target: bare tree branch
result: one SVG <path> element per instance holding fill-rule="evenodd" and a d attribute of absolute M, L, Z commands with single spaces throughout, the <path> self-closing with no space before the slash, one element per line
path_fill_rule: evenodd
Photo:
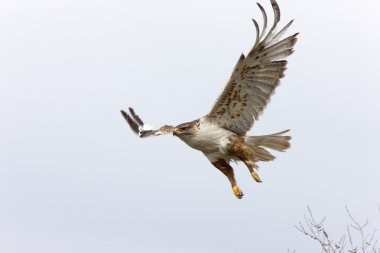
<path fill-rule="evenodd" d="M 324 217 L 319 223 L 315 218 L 309 206 L 307 206 L 307 213 L 304 217 L 304 221 L 295 226 L 295 227 L 299 232 L 316 241 L 317 241 L 321 248 L 321 253 L 380 253 L 380 248 L 376 247 L 378 242 L 375 238 L 377 230 L 373 229 L 371 233 L 367 232 L 368 220 L 367 220 L 362 224 L 357 221 L 352 215 L 346 206 L 346 211 L 351 223 L 346 227 L 346 233 L 340 236 L 339 240 L 334 240 L 327 232 L 325 228 L 325 222 L 328 218 Z M 355 242 L 354 238 L 359 238 L 359 243 Z"/>

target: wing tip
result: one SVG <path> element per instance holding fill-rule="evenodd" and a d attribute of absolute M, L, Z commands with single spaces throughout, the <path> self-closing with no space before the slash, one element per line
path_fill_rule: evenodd
<path fill-rule="evenodd" d="M 277 21 L 277 23 L 280 19 L 281 15 L 280 8 L 276 0 L 271 0 L 271 4 L 275 14 L 275 18 Z"/>
<path fill-rule="evenodd" d="M 124 110 L 120 110 L 121 113 L 124 118 L 130 127 L 133 132 L 138 135 L 139 135 L 140 131 L 139 130 L 139 126 L 137 122 L 126 112 Z"/>
<path fill-rule="evenodd" d="M 124 110 L 120 110 L 120 112 L 125 118 L 127 114 Z"/>
<path fill-rule="evenodd" d="M 251 21 L 252 20 L 255 26 L 256 31 L 259 33 L 260 29 L 259 28 L 258 22 L 254 19 L 252 17 Z"/>

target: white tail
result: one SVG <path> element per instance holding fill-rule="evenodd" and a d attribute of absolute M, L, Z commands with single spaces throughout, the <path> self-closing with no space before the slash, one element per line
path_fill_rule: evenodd
<path fill-rule="evenodd" d="M 254 136 L 249 136 L 245 138 L 246 144 L 254 150 L 255 158 L 259 161 L 271 161 L 276 158 L 268 151 L 264 148 L 267 148 L 282 152 L 290 147 L 290 142 L 291 136 L 282 136 L 289 131 L 289 129 L 284 131 L 276 133 L 270 135 Z"/>

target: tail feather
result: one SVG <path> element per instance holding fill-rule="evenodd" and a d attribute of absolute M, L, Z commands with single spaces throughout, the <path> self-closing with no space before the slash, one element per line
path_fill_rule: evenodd
<path fill-rule="evenodd" d="M 263 148 L 258 146 L 252 148 L 254 152 L 254 156 L 257 161 L 271 161 L 275 159 L 275 155 L 274 157 L 270 152 Z"/>
<path fill-rule="evenodd" d="M 291 130 L 286 130 L 284 131 L 268 135 L 256 136 L 248 136 L 245 140 L 247 145 L 251 147 L 255 153 L 255 157 L 260 161 L 270 161 L 276 159 L 268 150 L 264 149 L 267 148 L 282 152 L 290 147 L 290 142 L 288 141 L 292 138 L 289 136 L 284 136 L 284 134 Z"/>

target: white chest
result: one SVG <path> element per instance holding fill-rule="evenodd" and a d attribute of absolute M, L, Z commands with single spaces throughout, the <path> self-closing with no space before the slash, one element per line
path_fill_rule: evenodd
<path fill-rule="evenodd" d="M 212 124 L 205 120 L 201 120 L 199 127 L 199 129 L 196 134 L 190 137 L 180 138 L 188 145 L 193 148 L 201 151 L 204 153 L 217 153 L 226 154 L 227 150 L 227 145 L 229 142 L 230 137 L 234 135 L 233 133 L 218 126 L 219 125 Z"/>

